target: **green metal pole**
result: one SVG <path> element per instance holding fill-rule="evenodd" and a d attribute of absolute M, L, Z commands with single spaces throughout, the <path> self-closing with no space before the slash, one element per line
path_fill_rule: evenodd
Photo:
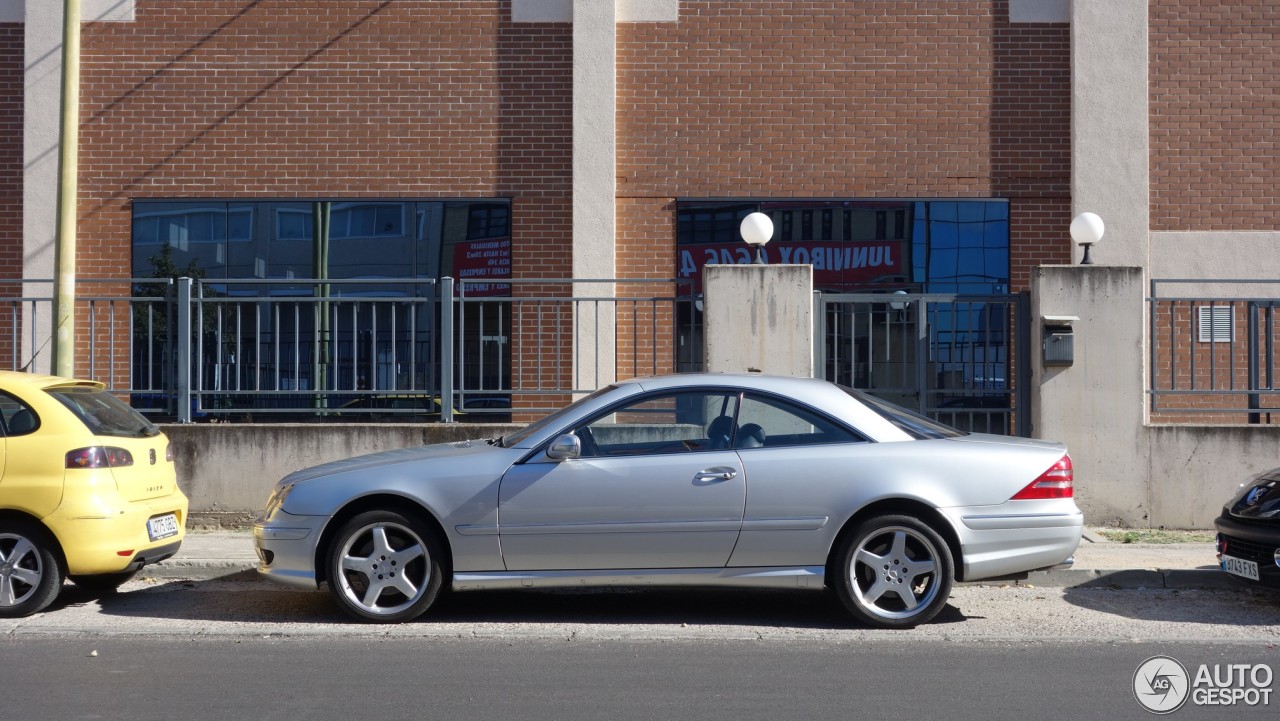
<path fill-rule="evenodd" d="M 76 248 L 79 84 L 81 0 L 64 0 L 64 17 L 59 164 L 58 212 L 56 234 L 56 246 L 54 360 L 53 371 L 57 376 L 75 376 L 75 338 Z"/>

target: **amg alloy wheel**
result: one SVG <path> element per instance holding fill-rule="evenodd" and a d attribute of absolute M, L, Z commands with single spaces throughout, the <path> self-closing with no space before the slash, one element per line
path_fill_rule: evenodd
<path fill-rule="evenodd" d="M 442 584 L 441 557 L 439 547 L 427 527 L 419 521 L 391 511 L 370 511 L 354 517 L 341 528 L 334 538 L 328 558 L 329 591 L 344 611 L 361 620 L 389 623 L 409 620 L 423 613 L 435 599 Z"/>
<path fill-rule="evenodd" d="M 845 539 L 838 553 L 835 578 L 837 593 L 848 610 L 865 623 L 882 628 L 908 628 L 932 620 L 947 602 L 954 575 L 953 561 L 947 544 L 931 527 L 910 516 L 888 515 L 867 520 Z"/>

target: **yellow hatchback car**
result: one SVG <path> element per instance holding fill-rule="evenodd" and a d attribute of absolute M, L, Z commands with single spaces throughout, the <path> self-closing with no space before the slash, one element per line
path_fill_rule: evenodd
<path fill-rule="evenodd" d="M 18 372 L 0 372 L 0 470 L 0 617 L 21 617 L 40 611 L 55 599 L 66 578 L 92 591 L 110 591 L 131 578 L 142 566 L 162 561 L 177 552 L 184 537 L 188 500 L 178 487 L 172 449 L 166 436 L 142 415 L 106 391 L 102 383 Z"/>

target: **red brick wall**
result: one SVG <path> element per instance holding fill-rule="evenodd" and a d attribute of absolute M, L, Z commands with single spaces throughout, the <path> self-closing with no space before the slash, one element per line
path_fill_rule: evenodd
<path fill-rule="evenodd" d="M 1274 161 L 1275 139 L 1280 132 L 1280 75 L 1280 4 L 1270 0 L 1151 0 L 1149 39 L 1150 54 L 1151 228 L 1157 231 L 1274 231 L 1280 227 L 1275 205 L 1280 170 Z"/>
<path fill-rule="evenodd" d="M 618 31 L 618 195 L 658 205 L 678 197 L 797 198 L 942 197 L 1008 197 L 1012 199 L 1013 285 L 1025 291 L 1034 264 L 1069 262 L 1070 101 L 1069 28 L 1065 25 L 1008 25 L 1007 2 L 850 2 L 839 0 L 801 2 L 682 1 L 679 24 L 620 24 Z M 652 232 L 634 237 L 619 235 L 619 275 L 628 276 L 655 268 L 654 252 L 629 244 L 662 242 Z"/>
<path fill-rule="evenodd" d="M 24 244 L 22 203 L 23 195 L 24 36 L 22 24 L 0 24 L 0 280 L 22 278 Z M 16 364 L 12 339 L 15 326 L 20 330 L 21 310 L 5 304 L 0 306 L 0 369 L 10 369 Z M 0 284 L 0 290 L 7 298 L 23 295 L 20 284 Z M 39 291 L 48 292 L 45 285 Z"/>
<path fill-rule="evenodd" d="M 511 25 L 506 2 L 467 0 L 259 0 L 139 0 L 135 22 L 90 24 L 83 31 L 81 237 L 95 240 L 82 246 L 80 262 L 98 273 L 129 271 L 118 259 L 129 256 L 129 200 L 141 197 L 515 197 L 513 270 L 519 276 L 567 276 L 570 266 L 571 98 L 571 28 L 567 25 Z"/>
<path fill-rule="evenodd" d="M 129 275 L 131 199 L 176 197 L 511 197 L 513 201 L 513 273 L 516 278 L 567 277 L 571 274 L 572 28 L 566 24 L 511 24 L 508 2 L 469 0 L 258 0 L 139 0 L 135 22 L 90 24 L 83 31 L 80 236 L 79 272 L 99 277 Z M 527 342 L 555 347 L 545 339 L 546 328 L 513 328 L 513 347 L 518 354 Z M 555 359 L 537 372 L 566 375 L 571 364 Z"/>

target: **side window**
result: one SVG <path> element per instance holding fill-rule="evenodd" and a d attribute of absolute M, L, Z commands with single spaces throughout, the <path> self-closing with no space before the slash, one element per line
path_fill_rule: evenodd
<path fill-rule="evenodd" d="M 866 440 L 819 414 L 778 400 L 748 394 L 743 400 L 738 420 L 739 425 L 734 444 L 735 448 L 775 447 L 786 446 L 862 442 Z"/>
<path fill-rule="evenodd" d="M 26 435 L 36 430 L 39 425 L 38 417 L 25 403 L 9 395 L 0 393 L 0 423 L 3 427 L 4 435 L 8 437 Z"/>
<path fill-rule="evenodd" d="M 648 396 L 612 410 L 574 430 L 582 443 L 582 457 L 619 457 L 682 453 L 731 448 L 738 400 L 736 392 L 685 392 Z"/>

